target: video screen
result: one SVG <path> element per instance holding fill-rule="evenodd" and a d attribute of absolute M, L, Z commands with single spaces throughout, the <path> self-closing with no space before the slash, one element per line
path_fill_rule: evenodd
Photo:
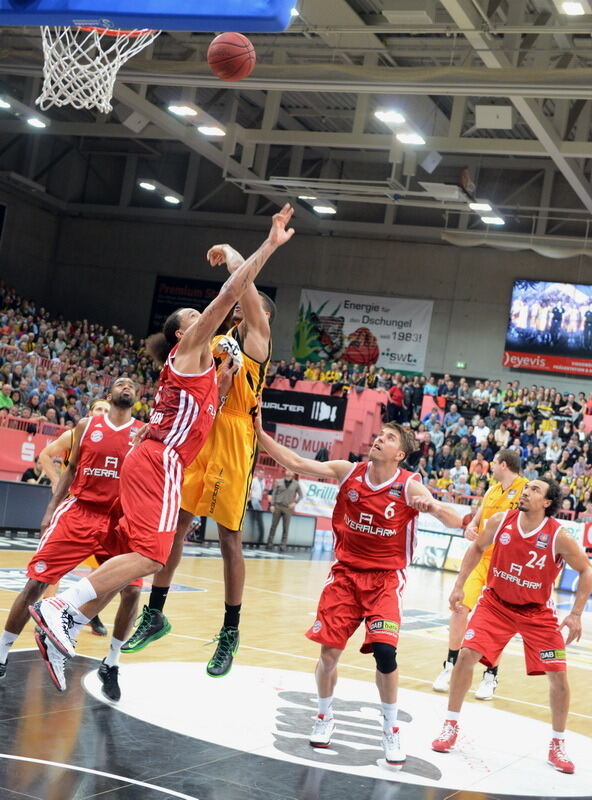
<path fill-rule="evenodd" d="M 518 280 L 514 282 L 503 365 L 518 368 L 549 371 L 560 371 L 592 374 L 592 285 L 539 281 Z"/>

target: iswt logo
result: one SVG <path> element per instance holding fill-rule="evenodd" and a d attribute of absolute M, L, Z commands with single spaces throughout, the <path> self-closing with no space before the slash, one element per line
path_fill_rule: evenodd
<path fill-rule="evenodd" d="M 311 414 L 311 419 L 319 421 L 328 421 L 332 423 L 335 423 L 337 415 L 337 406 L 332 406 L 322 401 L 315 401 L 313 404 Z"/>

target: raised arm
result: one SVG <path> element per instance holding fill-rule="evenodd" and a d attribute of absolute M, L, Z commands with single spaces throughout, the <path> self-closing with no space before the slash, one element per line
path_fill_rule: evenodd
<path fill-rule="evenodd" d="M 464 593 L 463 588 L 467 578 L 472 571 L 479 563 L 485 550 L 492 544 L 495 535 L 504 517 L 504 513 L 497 513 L 488 519 L 484 529 L 466 552 L 461 565 L 460 571 L 449 599 L 450 607 L 453 611 L 457 610 L 457 606 L 462 604 L 464 597 Z"/>
<path fill-rule="evenodd" d="M 271 334 L 269 321 L 262 306 L 261 298 L 254 284 L 250 283 L 240 300 L 240 304 L 243 315 L 243 319 L 239 326 L 244 350 L 251 357 L 258 361 L 262 362 L 267 359 L 269 351 L 269 343 Z M 229 273 L 233 274 L 244 262 L 242 255 L 228 244 L 221 244 L 213 246 L 208 252 L 207 257 L 211 265 L 215 266 L 226 263 Z"/>
<path fill-rule="evenodd" d="M 180 372 L 195 373 L 197 367 L 201 371 L 205 370 L 211 362 L 210 341 L 230 311 L 259 273 L 271 255 L 282 245 L 291 239 L 294 233 L 294 228 L 287 228 L 295 210 L 287 203 L 281 211 L 273 216 L 269 235 L 257 251 L 250 256 L 230 277 L 221 288 L 219 294 L 207 307 L 194 323 L 188 327 L 180 341 L 176 356 L 176 369 Z"/>
<path fill-rule="evenodd" d="M 582 633 L 581 615 L 592 592 L 592 567 L 586 554 L 580 546 L 563 527 L 557 534 L 556 543 L 556 553 L 562 557 L 570 567 L 579 573 L 578 586 L 571 611 L 563 620 L 560 627 L 567 627 L 569 633 L 565 644 L 569 644 L 574 640 L 579 641 Z"/>
<path fill-rule="evenodd" d="M 74 432 L 70 430 L 63 433 L 55 440 L 47 445 L 39 454 L 39 460 L 43 471 L 51 481 L 52 491 L 55 491 L 60 478 L 60 473 L 53 460 L 59 457 L 63 462 L 65 453 L 72 449 Z"/>
<path fill-rule="evenodd" d="M 352 464 L 347 461 L 335 461 L 319 462 L 299 456 L 288 448 L 276 442 L 267 434 L 263 430 L 260 415 L 256 415 L 254 424 L 260 446 L 276 461 L 284 467 L 298 474 L 303 474 L 321 478 L 331 478 L 342 481 L 352 468 Z"/>
<path fill-rule="evenodd" d="M 72 450 L 67 468 L 60 476 L 57 484 L 42 520 L 40 528 L 42 534 L 49 523 L 54 512 L 57 507 L 67 495 L 75 476 L 77 466 L 80 440 L 89 422 L 89 418 L 82 418 L 74 430 Z"/>
<path fill-rule="evenodd" d="M 450 504 L 436 500 L 422 483 L 414 480 L 410 480 L 407 485 L 407 491 L 410 505 L 419 511 L 431 514 L 444 524 L 447 527 L 455 529 L 462 528 L 462 519 L 455 507 Z"/>

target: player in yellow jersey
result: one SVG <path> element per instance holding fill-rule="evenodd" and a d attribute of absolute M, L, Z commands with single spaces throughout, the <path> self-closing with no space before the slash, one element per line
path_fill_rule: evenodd
<path fill-rule="evenodd" d="M 527 479 L 520 476 L 520 456 L 515 450 L 501 449 L 495 456 L 492 462 L 492 471 L 496 484 L 487 491 L 479 508 L 465 529 L 465 537 L 471 541 L 475 540 L 483 530 L 488 519 L 497 513 L 516 508 L 524 487 L 528 483 Z M 449 628 L 449 648 L 448 655 L 443 667 L 433 684 L 433 690 L 441 692 L 448 692 L 453 667 L 456 662 L 465 633 L 469 616 L 486 585 L 493 547 L 485 551 L 479 564 L 470 574 L 464 585 L 464 600 L 452 612 Z M 497 665 L 485 671 L 481 682 L 475 693 L 476 699 L 488 700 L 492 699 L 497 685 Z"/>
<path fill-rule="evenodd" d="M 242 365 L 235 373 L 227 393 L 220 384 L 221 406 L 208 439 L 196 459 L 185 471 L 177 533 L 169 559 L 163 569 L 155 575 L 148 605 L 144 607 L 139 625 L 122 650 L 127 653 L 137 652 L 168 633 L 172 627 L 162 612 L 175 570 L 181 558 L 184 538 L 195 516 L 209 516 L 217 522 L 224 567 L 225 599 L 225 612 L 223 625 L 218 636 L 216 650 L 207 667 L 208 674 L 215 678 L 228 674 L 239 645 L 239 625 L 245 574 L 241 535 L 257 453 L 257 440 L 252 419 L 257 413 L 271 353 L 271 339 L 270 326 L 275 314 L 274 302 L 251 285 L 233 311 L 233 326 L 226 336 L 216 336 L 211 344 L 215 355 L 219 346 L 223 348 L 219 373 L 228 369 L 228 358 L 238 358 Z M 214 246 L 207 254 L 212 267 L 225 263 L 232 274 L 243 262 L 242 256 L 227 244 Z"/>

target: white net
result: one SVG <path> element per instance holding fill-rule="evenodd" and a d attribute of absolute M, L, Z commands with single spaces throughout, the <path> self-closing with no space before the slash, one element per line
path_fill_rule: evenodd
<path fill-rule="evenodd" d="M 99 28 L 61 27 L 47 27 L 41 27 L 44 58 L 44 81 L 42 91 L 36 102 L 43 110 L 53 106 L 70 105 L 78 109 L 96 109 L 105 114 L 112 111 L 111 101 L 118 70 L 123 64 L 156 39 L 160 32 L 152 30 L 116 31 Z"/>

